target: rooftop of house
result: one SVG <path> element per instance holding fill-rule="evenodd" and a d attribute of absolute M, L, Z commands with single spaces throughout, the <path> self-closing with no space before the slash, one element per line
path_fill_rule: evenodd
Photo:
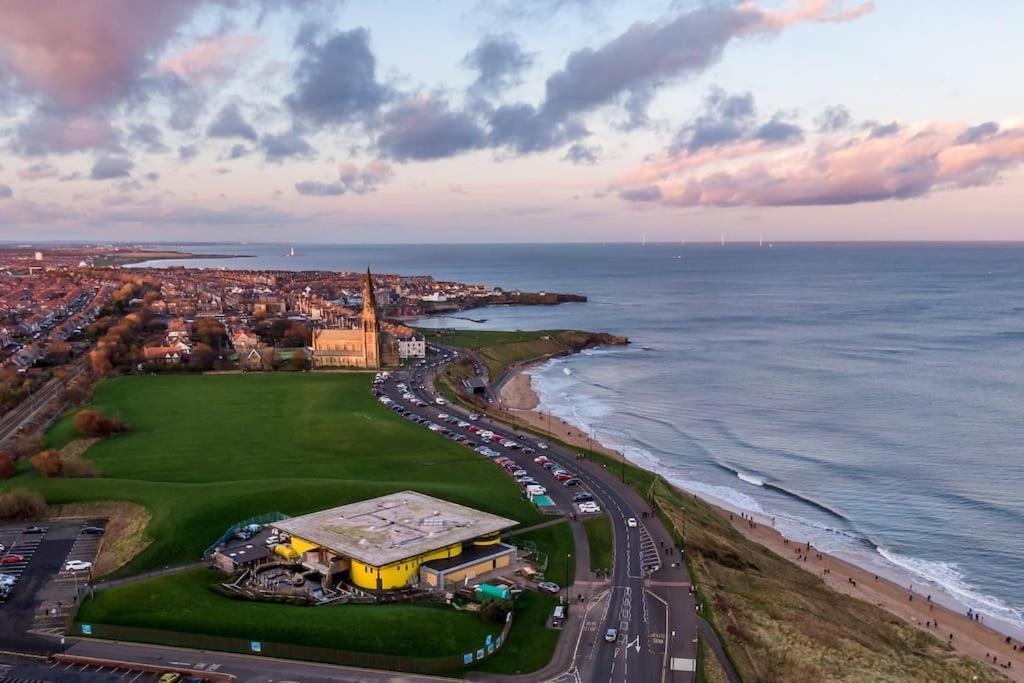
<path fill-rule="evenodd" d="M 273 527 L 339 554 L 373 566 L 382 566 L 428 553 L 453 544 L 467 541 L 513 527 L 518 522 L 412 491 L 403 491 L 272 523 Z"/>

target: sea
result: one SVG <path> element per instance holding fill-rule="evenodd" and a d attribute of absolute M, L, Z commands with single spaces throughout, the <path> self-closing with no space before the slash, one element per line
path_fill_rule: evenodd
<path fill-rule="evenodd" d="M 630 346 L 595 349 L 544 363 L 529 370 L 543 410 L 565 419 L 690 492 L 774 523 L 786 535 L 847 559 L 954 607 L 977 610 L 1009 634 L 1024 637 L 1024 244 L 918 243 L 854 243 L 676 244 L 588 244 L 340 245 L 194 244 L 173 246 L 196 253 L 247 254 L 253 258 L 154 262 L 150 264 L 240 268 L 372 270 L 524 289 L 584 294 L 588 302 L 536 307 L 503 306 L 417 321 L 421 326 L 481 329 L 583 329 L 629 336 Z"/>

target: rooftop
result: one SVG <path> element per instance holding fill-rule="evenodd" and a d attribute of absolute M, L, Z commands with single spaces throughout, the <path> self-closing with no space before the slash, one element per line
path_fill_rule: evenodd
<path fill-rule="evenodd" d="M 515 526 L 518 522 L 412 491 L 404 491 L 272 523 L 274 527 L 334 552 L 374 566 L 382 566 L 427 553 L 452 544 L 470 540 Z"/>

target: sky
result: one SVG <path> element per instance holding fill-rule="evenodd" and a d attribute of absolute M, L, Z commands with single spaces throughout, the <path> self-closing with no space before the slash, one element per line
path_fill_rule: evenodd
<path fill-rule="evenodd" d="M 134 241 L 420 242 L 601 241 L 810 240 L 1024 240 L 1024 93 L 1019 86 L 1024 57 L 1024 3 L 989 0 L 503 0 L 333 1 L 323 0 L 40 0 L 30 3 L 0 1 L 0 241 Z"/>

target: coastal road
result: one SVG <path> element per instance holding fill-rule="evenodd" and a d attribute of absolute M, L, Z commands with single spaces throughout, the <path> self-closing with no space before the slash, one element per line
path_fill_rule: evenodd
<path fill-rule="evenodd" d="M 690 589 L 690 578 L 675 541 L 656 517 L 642 514 L 650 511 L 649 504 L 606 468 L 582 458 L 581 453 L 551 444 L 547 450 L 539 451 L 581 480 L 585 489 L 592 493 L 611 523 L 614 537 L 613 562 L 609 577 L 594 578 L 587 567 L 578 568 L 573 594 L 590 594 L 575 647 L 564 662 L 551 663 L 550 669 L 561 665 L 560 674 L 551 680 L 569 680 L 625 682 L 630 681 L 695 680 L 696 641 L 701 622 Z M 442 424 L 437 415 L 444 412 L 468 422 L 468 412 L 459 406 L 435 404 L 434 380 L 437 370 L 456 357 L 453 350 L 438 345 L 438 356 L 427 367 L 397 372 L 385 384 L 385 393 L 412 413 Z M 519 449 L 507 449 L 497 443 L 488 446 L 515 461 L 544 486 L 560 508 L 567 512 L 574 511 L 570 493 Z M 485 417 L 475 423 L 521 443 L 536 447 L 538 438 L 523 438 L 504 423 Z M 701 629 L 712 651 L 720 659 L 731 681 L 738 680 L 709 627 Z M 403 399 L 395 384 L 402 380 L 414 395 L 429 405 L 422 407 Z M 448 430 L 477 442 L 478 438 L 467 430 L 445 425 Z M 618 633 L 614 643 L 605 642 L 605 632 L 613 627 Z"/>

